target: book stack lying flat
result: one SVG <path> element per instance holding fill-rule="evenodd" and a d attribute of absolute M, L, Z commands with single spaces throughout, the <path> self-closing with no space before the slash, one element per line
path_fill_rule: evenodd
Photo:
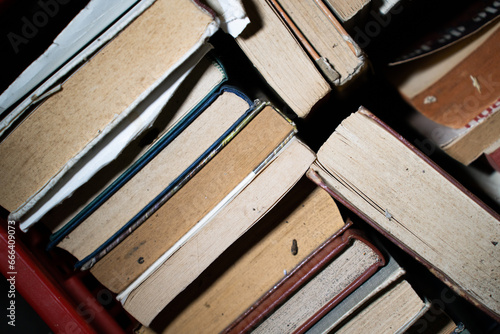
<path fill-rule="evenodd" d="M 61 86 L 18 124 L 10 122 L 4 124 L 9 132 L 0 144 L 1 163 L 0 204 L 11 213 L 9 218 L 21 221 L 21 229 L 26 230 L 119 155 L 126 145 L 150 126 L 185 76 L 210 49 L 207 39 L 218 29 L 214 17 L 193 2 L 171 3 L 167 1 L 145 1 L 132 8 L 129 14 L 132 18 L 125 23 L 121 22 L 110 28 L 115 37 L 63 81 L 57 82 Z M 83 54 L 83 58 L 88 59 L 89 55 Z"/>
<path fill-rule="evenodd" d="M 299 127 L 270 101 L 252 98 L 235 85 L 222 57 L 208 40 L 220 27 L 233 35 L 237 46 L 284 103 L 303 119 L 333 90 L 343 92 L 366 67 L 366 58 L 339 23 L 335 13 L 344 23 L 368 6 L 369 1 L 339 2 L 329 7 L 320 0 L 297 1 L 253 0 L 244 3 L 228 0 L 208 1 L 214 9 L 199 1 L 141 0 L 105 32 L 102 41 L 77 55 L 78 60 L 36 92 L 48 95 L 26 108 L 21 106 L 2 123 L 0 149 L 0 203 L 24 231 L 39 222 L 51 232 L 46 245 L 72 255 L 75 269 L 88 271 L 114 295 L 128 313 L 144 326 L 139 331 L 163 333 L 249 333 L 316 333 L 405 332 L 429 310 L 430 305 L 402 263 L 398 263 L 375 234 L 409 254 L 468 303 L 489 318 L 500 322 L 500 292 L 498 285 L 500 262 L 500 216 L 363 106 L 327 131 L 331 134 L 316 153 L 300 138 Z M 413 105 L 428 109 L 425 118 L 449 121 L 461 128 L 475 115 L 455 109 L 450 93 L 445 91 L 451 77 L 466 74 L 467 85 L 458 79 L 455 86 L 465 98 L 461 105 L 467 105 L 470 89 L 480 93 L 481 109 L 499 102 L 483 80 L 495 66 L 487 56 L 497 48 L 498 22 L 494 20 L 472 38 L 471 45 L 452 55 L 438 72 L 422 70 L 411 81 L 412 92 L 400 89 Z M 494 146 L 497 111 L 490 112 L 456 142 L 481 148 L 469 158 Z M 482 140 L 464 141 L 478 135 Z"/>
<path fill-rule="evenodd" d="M 208 331 L 245 332 L 252 330 L 266 332 L 316 332 L 326 328 L 355 333 L 388 312 L 394 315 L 376 323 L 382 331 L 403 332 L 429 309 L 429 303 L 416 292 L 403 276 L 404 270 L 381 252 L 340 217 L 336 203 L 322 192 L 321 188 L 426 266 L 454 290 L 496 319 L 499 313 L 494 271 L 498 266 L 496 243 L 500 229 L 498 216 L 367 110 L 362 108 L 344 120 L 319 151 L 306 174 L 319 188 L 313 188 L 302 179 L 267 215 L 263 217 L 200 275 L 177 296 L 158 309 L 146 302 L 163 286 L 178 285 L 169 278 L 191 269 L 192 261 L 179 261 L 176 268 L 161 268 L 161 273 L 154 274 L 145 289 L 136 289 L 135 299 L 125 300 L 125 307 L 140 319 L 144 312 L 154 315 L 147 323 L 156 332 L 180 332 L 203 328 Z M 455 245 L 456 236 L 466 239 L 471 243 Z M 311 244 L 307 240 L 320 231 L 322 235 Z M 190 255 L 197 265 L 200 255 L 198 251 Z M 208 225 L 197 235 L 212 233 Z M 216 247 L 205 239 L 203 245 L 209 249 Z M 295 262 L 280 262 L 301 254 Z M 242 212 L 253 211 L 252 206 L 242 206 Z M 438 188 L 446 191 L 436 196 Z"/>

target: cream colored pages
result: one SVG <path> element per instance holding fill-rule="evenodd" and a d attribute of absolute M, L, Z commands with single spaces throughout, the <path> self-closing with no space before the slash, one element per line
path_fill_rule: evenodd
<path fill-rule="evenodd" d="M 322 189 L 316 186 L 304 177 L 279 203 L 228 249 L 195 280 L 201 284 L 193 284 L 174 301 L 167 306 L 158 317 L 159 321 L 153 325 L 155 331 L 162 334 L 201 333 L 220 333 L 255 302 L 257 296 L 262 296 L 290 272 L 325 241 L 345 225 L 333 199 Z M 297 253 L 291 252 L 291 246 L 295 238 L 297 245 Z M 193 298 L 191 302 L 184 308 L 185 301 Z M 218 277 L 214 281 L 211 277 Z M 234 301 L 228 304 L 228 300 Z"/>
<path fill-rule="evenodd" d="M 363 307 L 369 303 L 376 295 L 381 293 L 397 280 L 398 280 L 405 274 L 405 270 L 389 255 L 387 264 L 379 270 L 359 287 L 350 294 L 336 306 L 327 314 L 311 327 L 307 330 L 307 334 L 318 334 L 329 333 L 346 318 L 357 312 Z"/>
<path fill-rule="evenodd" d="M 0 182 L 0 196 L 3 206 L 10 211 L 15 210 L 29 198 L 29 202 L 12 215 L 11 219 L 18 219 L 43 198 L 52 187 L 92 148 L 96 149 L 96 144 L 103 140 L 113 127 L 120 123 L 149 92 L 164 80 L 191 55 L 195 54 L 205 43 L 206 38 L 216 30 L 212 17 L 203 12 L 192 2 L 157 1 L 112 41 L 63 84 L 63 90 L 46 101 L 0 144 L 0 155 L 4 157 L 0 163 L 0 170 L 4 176 Z M 44 208 L 39 214 L 21 225 L 21 229 L 26 229 L 48 210 Z M 129 131 L 136 134 L 144 129 L 150 123 L 143 120 Z M 104 160 L 93 162 L 87 173 L 98 170 L 108 162 Z M 111 152 L 120 152 L 124 145 L 121 141 Z M 176 73 L 177 78 L 182 78 L 184 74 Z M 199 53 L 207 52 L 206 48 Z"/>
<path fill-rule="evenodd" d="M 187 245 L 181 248 L 146 279 L 141 281 L 133 290 L 122 293 L 117 297 L 124 305 L 125 309 L 129 312 L 144 325 L 149 325 L 156 315 L 179 293 L 183 290 L 211 263 L 228 247 L 278 202 L 293 186 L 305 172 L 315 158 L 314 153 L 297 139 L 292 139 L 275 160 L 258 175 L 251 183 L 214 217 L 208 222 L 204 229 L 194 236 Z"/>
<path fill-rule="evenodd" d="M 261 324 L 252 332 L 264 334 L 273 333 L 279 334 L 292 333 L 335 297 L 368 269 L 372 265 L 380 259 L 369 246 L 359 240 L 354 240 L 353 244 L 344 251 L 310 281 L 302 287 L 288 300 L 275 311 Z"/>
<path fill-rule="evenodd" d="M 308 56 L 270 6 L 265 0 L 251 0 L 245 8 L 251 22 L 236 40 L 239 45 L 261 74 L 268 83 L 299 117 L 305 117 L 314 105 L 330 91 L 329 85 L 316 68 Z"/>
<path fill-rule="evenodd" d="M 80 189 L 44 217 L 43 221 L 53 233 L 60 229 L 100 194 L 136 161 L 162 138 L 166 134 L 198 104 L 224 80 L 225 74 L 216 62 L 209 57 L 205 57 L 184 80 L 179 88 L 163 108 L 161 113 L 148 130 L 126 147 L 119 157 L 107 166 L 105 175 L 94 177 L 86 184 L 84 189 Z M 149 145 L 144 145 L 145 139 L 150 138 L 153 133 L 157 138 Z M 163 83 L 158 87 L 161 91 Z M 151 95 L 144 101 L 150 100 Z"/>
<path fill-rule="evenodd" d="M 435 272 L 447 275 L 445 281 L 459 292 L 495 313 L 500 315 L 500 292 L 497 287 L 500 276 L 500 248 L 496 245 L 500 237 L 500 222 L 434 168 L 408 148 L 405 144 L 386 130 L 378 123 L 370 117 L 368 111 L 362 109 L 343 121 L 318 152 L 318 159 L 322 167 L 315 168 L 326 181 L 331 189 L 345 199 L 387 233 L 432 266 Z"/>
<path fill-rule="evenodd" d="M 314 48 L 319 55 L 327 59 L 328 61 L 340 75 L 339 86 L 347 82 L 361 70 L 365 63 L 361 52 L 354 50 L 350 47 L 355 42 L 343 32 L 340 32 L 332 23 L 326 14 L 319 7 L 314 1 L 289 0 L 285 1 L 280 1 L 280 4 Z"/>
<path fill-rule="evenodd" d="M 344 325 L 334 332 L 345 334 L 349 333 L 356 334 L 363 332 L 368 328 L 374 333 L 403 333 L 408 323 L 415 321 L 415 316 L 419 315 L 425 306 L 423 302 L 407 281 L 403 280 L 384 293 L 353 317 Z"/>
<path fill-rule="evenodd" d="M 249 108 L 248 103 L 233 93 L 224 93 L 170 144 L 96 211 L 83 222 L 67 237 L 60 242 L 58 246 L 67 250 L 80 260 L 89 255 L 123 226 L 151 201 L 167 186 L 199 157 Z"/>
<path fill-rule="evenodd" d="M 101 33 L 116 20 L 136 4 L 137 0 L 129 0 L 114 2 L 103 0 L 91 0 L 85 7 L 64 29 L 54 40 L 47 50 L 39 57 L 18 76 L 0 96 L 0 115 L 5 117 L 0 122 L 0 136 L 5 126 L 10 122 L 6 121 L 7 115 L 3 115 L 4 111 L 14 105 L 29 91 L 35 88 L 45 80 L 50 75 L 77 53 L 97 36 L 102 37 Z M 30 96 L 28 100 L 33 101 L 44 92 L 38 90 Z M 57 13 L 58 9 L 54 9 L 53 14 Z M 26 106 L 19 108 L 23 110 Z M 58 8 L 56 4 L 54 7 Z"/>

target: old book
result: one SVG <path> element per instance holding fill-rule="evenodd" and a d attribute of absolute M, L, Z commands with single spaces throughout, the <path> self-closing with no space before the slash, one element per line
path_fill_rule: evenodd
<path fill-rule="evenodd" d="M 157 200 L 166 189 L 172 189 L 176 187 L 183 174 L 191 177 L 193 169 L 207 156 L 211 155 L 215 145 L 226 140 L 228 136 L 253 110 L 250 101 L 232 92 L 224 89 L 220 92 L 216 92 L 209 106 L 183 131 L 168 145 L 150 159 L 141 170 L 134 175 L 96 210 L 90 213 L 88 217 L 72 231 L 62 239 L 59 237 L 53 241 L 59 240 L 58 247 L 65 249 L 75 256 L 78 260 L 82 260 L 102 245 L 115 239 L 118 231 L 129 228 L 143 208 L 149 205 L 156 205 Z"/>
<path fill-rule="evenodd" d="M 421 317 L 425 311 L 429 309 L 429 304 L 422 300 L 406 280 L 398 282 L 386 290 L 367 305 L 334 330 L 335 333 L 359 333 L 365 331 L 368 327 L 371 331 L 379 333 L 405 333 L 409 326 Z"/>
<path fill-rule="evenodd" d="M 190 127 L 201 114 L 206 111 L 215 115 L 204 117 L 219 119 L 210 131 L 198 125 L 192 125 L 200 134 L 206 134 L 198 139 L 198 146 L 191 146 L 192 152 L 177 155 L 176 164 L 170 164 L 164 169 L 170 171 L 170 175 L 164 175 L 161 180 L 163 185 L 172 182 L 177 177 L 220 137 L 244 112 L 246 108 L 234 108 L 234 112 L 223 114 L 209 105 L 224 92 L 229 89 L 221 86 L 228 80 L 222 64 L 212 57 L 204 57 L 187 77 L 168 103 L 164 106 L 161 114 L 148 130 L 141 136 L 128 145 L 116 160 L 109 164 L 107 168 L 90 181 L 87 186 L 79 190 L 69 199 L 65 201 L 42 220 L 47 225 L 53 233 L 50 238 L 49 248 L 57 244 L 74 229 L 78 227 L 84 220 L 88 219 L 87 225 L 91 225 L 92 217 L 96 215 L 95 211 L 104 210 L 110 217 L 100 216 L 107 222 L 111 216 L 118 217 L 116 212 L 105 211 L 110 204 L 104 204 L 112 197 L 148 164 L 165 150 L 172 154 L 181 147 L 179 143 L 184 141 L 178 138 L 185 130 L 183 137 L 191 138 L 188 135 Z M 152 190 L 153 194 L 144 195 L 144 201 L 142 206 L 130 209 L 138 211 L 157 194 Z M 148 187 L 147 180 L 142 179 L 139 184 Z M 153 142 L 147 146 L 148 140 Z M 252 103 L 248 100 L 247 107 Z M 88 198 L 85 202 L 82 198 Z"/>
<path fill-rule="evenodd" d="M 375 243 L 376 247 L 382 252 L 386 260 L 386 265 L 379 269 L 373 276 L 369 277 L 366 281 L 343 300 L 334 308 L 319 320 L 310 328 L 305 332 L 308 334 L 314 334 L 327 333 L 331 332 L 349 317 L 358 312 L 370 302 L 376 296 L 381 294 L 397 281 L 403 278 L 406 272 L 392 256 L 379 243 Z"/>
<path fill-rule="evenodd" d="M 246 186 L 274 154 L 275 150 L 283 145 L 296 131 L 294 126 L 272 107 L 260 107 L 261 111 L 251 120 L 231 142 L 181 188 L 163 205 L 129 236 L 92 267 L 91 271 L 106 287 L 115 292 L 120 292 L 143 273 L 166 252 L 174 246 L 185 235 L 208 215 L 218 211 L 221 205 L 226 205 L 242 186 Z M 126 205 L 129 197 L 125 195 L 125 200 L 120 202 Z M 203 122 L 212 124 L 213 120 Z M 227 112 L 227 108 L 222 108 L 223 112 Z M 119 210 L 125 210 L 118 204 Z M 138 212 L 131 212 L 132 216 Z M 143 190 L 148 192 L 149 187 Z M 150 173 L 144 172 L 150 177 Z"/>
<path fill-rule="evenodd" d="M 93 43 L 94 47 L 88 47 L 88 52 L 97 48 L 99 43 L 95 40 L 97 36 L 105 40 L 112 36 L 111 29 L 107 30 L 118 18 L 123 24 L 128 18 L 121 17 L 138 2 L 134 0 L 121 1 L 116 3 L 99 0 L 94 0 L 89 2 L 85 9 L 79 12 L 58 35 L 44 53 L 25 69 L 0 95 L 0 118 L 2 118 L 0 129 L 15 119 L 14 114 L 19 114 L 31 104 L 35 103 L 54 83 L 58 77 L 67 72 L 80 62 L 72 60 L 70 66 L 66 66 L 70 59 L 77 55 L 88 44 Z M 9 38 L 14 49 L 19 50 L 28 41 L 14 33 Z M 54 3 L 50 5 L 45 5 L 42 9 L 51 16 L 59 14 L 60 4 Z M 9 120 L 4 122 L 6 116 L 12 114 Z M 28 92 L 29 98 L 21 102 Z M 57 70 L 64 65 L 64 70 Z M 48 81 L 49 76 L 54 79 Z M 52 76 L 57 71 L 58 75 Z M 38 87 L 43 83 L 43 87 Z"/>
<path fill-rule="evenodd" d="M 157 333 L 219 333 L 255 302 L 257 298 L 271 289 L 278 282 L 287 276 L 329 238 L 343 229 L 345 225 L 335 202 L 327 193 L 303 177 L 278 204 L 233 244 L 191 284 L 169 304 L 162 311 L 151 324 L 151 328 Z"/>
<path fill-rule="evenodd" d="M 238 44 L 269 85 L 299 117 L 305 117 L 316 104 L 329 93 L 331 89 L 329 84 L 321 74 L 302 47 L 295 39 L 286 25 L 281 20 L 272 7 L 266 0 L 253 0 L 245 2 L 245 7 L 250 23 L 236 40 Z"/>
<path fill-rule="evenodd" d="M 62 90 L 49 97 L 0 143 L 1 162 L 0 167 L 3 176 L 0 186 L 1 205 L 9 211 L 13 220 L 22 220 L 21 229 L 26 230 L 50 209 L 72 193 L 78 185 L 82 185 L 100 169 L 116 157 L 127 142 L 149 126 L 161 110 L 161 105 L 141 111 L 140 103 L 162 82 L 169 82 L 170 86 L 160 105 L 166 102 L 185 76 L 210 48 L 205 41 L 218 29 L 213 16 L 193 2 L 182 2 L 156 1 L 149 6 L 122 31 L 62 84 Z M 67 179 L 76 179 L 73 189 L 64 189 Z M 92 156 L 103 155 L 91 161 Z"/>
<path fill-rule="evenodd" d="M 500 137 L 500 115 L 498 111 L 500 104 L 500 87 L 497 79 L 500 73 L 495 61 L 500 49 L 500 20 L 487 23 L 482 29 L 464 37 L 453 44 L 417 58 L 394 65 L 389 74 L 400 93 L 418 112 L 411 116 L 410 122 L 414 127 L 451 156 L 467 166 L 483 153 L 490 153 L 498 148 Z"/>
<path fill-rule="evenodd" d="M 103 258 L 152 216 L 157 215 L 157 211 L 170 200 L 181 189 L 217 155 L 252 121 L 261 109 L 260 105 L 254 103 L 246 112 L 220 137 L 201 155 L 186 169 L 144 207 L 137 213 L 110 238 L 85 258 L 79 261 L 74 267 L 84 270 L 90 269 L 96 262 Z M 222 205 L 226 205 L 236 193 L 240 191 L 242 187 L 252 180 L 258 169 L 265 166 L 267 162 L 267 158 L 221 201 L 190 230 L 190 232 L 177 241 L 176 245 L 182 244 L 190 235 L 195 230 L 201 227 L 209 216 L 218 210 Z M 169 249 L 171 250 L 175 249 L 175 246 Z M 250 101 L 246 101 L 251 105 Z M 150 186 L 149 189 L 154 188 Z M 156 166 L 158 168 L 164 168 Z"/>
<path fill-rule="evenodd" d="M 332 194 L 336 198 L 354 211 L 387 237 L 429 268 L 429 270 L 461 295 L 495 318 L 500 318 L 500 300 L 497 287 L 499 260 L 500 216 L 480 201 L 429 159 L 363 107 L 357 112 L 345 119 L 316 154 L 318 158 L 309 171 L 308 176 Z M 462 241 L 459 246 L 456 242 L 457 239 Z"/>
<path fill-rule="evenodd" d="M 118 295 L 118 299 L 122 301 L 124 308 L 145 325 L 149 325 L 159 312 L 192 282 L 236 240 L 261 218 L 298 182 L 314 159 L 314 153 L 294 136 L 270 164 L 244 189 L 229 203 L 224 207 L 197 233 L 184 245 L 163 262 L 159 263 L 151 273 Z"/>
<path fill-rule="evenodd" d="M 334 236 L 322 247 L 262 297 L 225 330 L 226 333 L 245 333 L 251 331 L 255 333 L 300 333 L 304 332 L 330 311 L 377 271 L 379 267 L 384 265 L 385 261 L 381 253 L 357 231 L 352 229 L 348 229 L 344 233 Z"/>
<path fill-rule="evenodd" d="M 299 1 L 284 1 L 270 0 L 269 2 L 310 56 L 326 79 L 332 84 L 340 86 L 349 82 L 363 70 L 366 64 L 363 54 L 326 5 L 321 0 Z"/>

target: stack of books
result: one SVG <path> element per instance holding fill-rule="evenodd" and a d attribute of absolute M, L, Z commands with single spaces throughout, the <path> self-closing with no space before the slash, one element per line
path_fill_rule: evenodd
<path fill-rule="evenodd" d="M 115 19 L 81 13 L 72 22 L 96 22 L 94 41 L 82 50 L 73 47 L 70 61 L 39 83 L 32 82 L 34 90 L 27 97 L 5 105 L 0 146 L 0 204 L 25 233 L 37 223 L 51 232 L 46 248 L 64 250 L 73 256 L 75 269 L 90 272 L 142 326 L 136 332 L 178 333 L 207 332 L 317 333 L 402 332 L 413 329 L 433 307 L 427 296 L 412 284 L 413 278 L 383 243 L 393 244 L 493 322 L 500 320 L 500 293 L 498 286 L 500 216 L 389 125 L 362 105 L 346 114 L 330 105 L 338 98 L 352 94 L 368 75 L 369 58 L 348 32 L 368 22 L 370 14 L 389 15 L 392 3 L 375 4 L 370 1 L 273 0 L 229 1 L 145 1 L 123 5 Z M 485 152 L 494 165 L 499 128 L 496 122 L 498 95 L 494 59 L 498 26 L 494 16 L 464 40 L 442 51 L 397 65 L 397 73 L 387 75 L 421 120 L 441 123 L 440 129 L 456 127 L 454 141 L 443 149 L 466 165 Z M 316 152 L 301 135 L 301 126 L 314 112 L 334 113 L 342 121 L 327 126 L 329 134 Z M 232 68 L 239 56 L 253 69 L 256 78 L 238 78 Z M 1 97 L 11 96 L 28 74 L 23 75 Z M 454 330 L 459 322 L 443 314 L 447 330 Z M 237 50 L 215 42 L 222 34 Z M 45 59 L 38 59 L 27 73 L 43 66 Z M 479 99 L 474 111 L 466 106 Z M 74 33 L 69 25 L 64 34 Z M 421 61 L 435 64 L 417 66 Z"/>

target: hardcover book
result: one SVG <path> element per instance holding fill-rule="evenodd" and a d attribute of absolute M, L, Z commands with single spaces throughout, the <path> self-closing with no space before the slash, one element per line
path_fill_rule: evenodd
<path fill-rule="evenodd" d="M 356 230 L 349 229 L 342 234 L 336 234 L 305 261 L 295 268 L 293 272 L 270 290 L 223 332 L 228 333 L 244 333 L 248 332 L 263 333 L 303 333 L 341 302 L 345 298 L 376 272 L 379 267 L 385 265 L 385 260 L 381 253 Z"/>
<path fill-rule="evenodd" d="M 387 237 L 429 268 L 429 270 L 455 291 L 496 319 L 500 318 L 500 302 L 497 286 L 500 250 L 497 246 L 500 235 L 500 215 L 492 210 L 424 155 L 367 110 L 361 107 L 357 112 L 345 119 L 317 153 L 317 159 L 308 172 L 309 177 Z M 456 239 L 462 240 L 459 246 Z"/>
<path fill-rule="evenodd" d="M 335 234 L 339 234 L 347 228 L 335 202 L 329 195 L 303 176 L 300 181 L 267 213 L 226 250 L 191 284 L 160 312 L 149 327 L 157 333 L 190 333 L 195 332 L 218 333 L 222 331 L 255 302 L 257 298 L 273 288 L 279 281 L 288 277 L 298 265 L 307 260 L 312 253 Z"/>
<path fill-rule="evenodd" d="M 343 28 L 327 6 L 321 1 L 283 1 L 253 0 L 245 3 L 245 8 L 250 22 L 243 32 L 236 38 L 236 42 L 269 85 L 298 117 L 306 117 L 315 106 L 329 94 L 333 86 L 341 88 L 352 80 L 364 68 L 365 62 L 363 54 Z"/>
<path fill-rule="evenodd" d="M 441 148 L 449 155 L 465 165 L 469 165 L 481 155 L 493 153 L 500 146 L 500 99 L 500 89 L 498 84 L 499 72 L 496 59 L 500 49 L 500 21 L 494 18 L 467 35 L 467 22 L 451 29 L 451 33 L 440 35 L 436 33 L 438 42 L 445 39 L 455 31 L 461 38 L 439 48 L 410 59 L 395 63 L 389 71 L 389 76 L 401 94 L 416 111 L 408 120 L 413 127 Z M 422 46 L 424 50 L 433 46 L 431 40 Z M 490 7 L 498 12 L 500 8 Z M 491 5 L 484 3 L 486 8 Z M 469 21 L 475 21 L 474 16 Z M 414 52 L 423 52 L 421 49 Z"/>
<path fill-rule="evenodd" d="M 273 154 L 274 158 L 252 178 L 252 181 L 248 183 L 215 213 L 203 218 L 203 224 L 188 233 L 189 237 L 168 250 L 145 272 L 123 291 L 116 297 L 123 302 L 124 308 L 145 325 L 149 325 L 158 313 L 192 282 L 228 247 L 268 212 L 293 186 L 303 175 L 314 159 L 314 154 L 293 135 L 285 145 Z M 101 272 L 109 272 L 105 258 L 96 264 L 102 264 Z M 190 198 L 198 193 L 202 196 L 206 196 L 201 187 L 196 187 L 196 193 L 191 192 Z M 277 134 L 278 125 L 270 127 Z M 211 181 L 216 178 L 204 178 Z M 170 280 L 174 275 L 177 280 Z"/>
<path fill-rule="evenodd" d="M 25 231 L 51 209 L 58 204 L 110 162 L 115 159 L 125 146 L 152 123 L 188 73 L 210 49 L 207 40 L 218 28 L 215 18 L 196 2 L 180 2 L 156 1 L 146 8 L 118 34 L 98 52 L 62 83 L 61 90 L 49 97 L 19 124 L 0 144 L 0 170 L 4 176 L 0 183 L 1 205 L 10 212 L 10 219 L 21 222 L 21 229 Z M 147 108 L 140 104 L 162 83 L 168 86 L 155 104 Z"/>
<path fill-rule="evenodd" d="M 117 158 L 95 176 L 83 187 L 79 189 L 69 198 L 48 213 L 42 220 L 53 233 L 49 248 L 58 243 L 64 237 L 85 220 L 116 192 L 167 146 L 173 144 L 178 136 L 206 109 L 210 102 L 220 94 L 220 88 L 228 79 L 223 65 L 215 58 L 210 55 L 202 59 L 189 74 L 168 103 L 163 107 L 162 112 L 149 129 L 129 144 Z"/>

